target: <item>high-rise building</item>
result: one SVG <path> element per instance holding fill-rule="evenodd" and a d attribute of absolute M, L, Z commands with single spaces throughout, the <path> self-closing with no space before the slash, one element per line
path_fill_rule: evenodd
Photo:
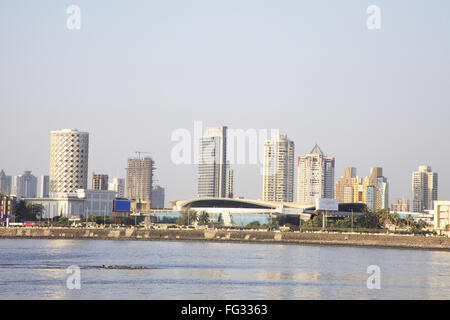
<path fill-rule="evenodd" d="M 265 144 L 263 170 L 263 200 L 268 201 L 289 202 L 293 202 L 294 174 L 294 151 L 295 149 L 294 142 L 288 139 L 286 134 L 275 134 L 271 140 L 267 140 Z"/>
<path fill-rule="evenodd" d="M 325 155 L 318 145 L 316 144 L 309 154 L 303 157 L 298 157 L 298 174 L 297 197 L 297 202 L 304 203 L 314 203 L 317 198 L 334 198 L 334 180 L 335 158 Z"/>
<path fill-rule="evenodd" d="M 13 193 L 18 197 L 25 198 L 35 198 L 37 195 L 37 179 L 33 174 L 32 176 L 31 171 L 25 171 L 22 175 L 16 176 L 14 178 L 14 189 Z"/>
<path fill-rule="evenodd" d="M 108 175 L 104 174 L 97 174 L 93 173 L 92 182 L 92 189 L 95 190 L 108 190 Z"/>
<path fill-rule="evenodd" d="M 379 209 L 389 209 L 388 200 L 389 184 L 386 177 L 383 176 L 382 168 L 371 168 L 370 176 L 363 179 L 356 175 L 356 168 L 348 167 L 345 170 L 344 176 L 337 181 L 335 189 L 335 198 L 339 199 L 339 202 L 344 203 L 365 203 L 369 210 L 373 211 Z"/>
<path fill-rule="evenodd" d="M 373 187 L 373 200 L 372 197 L 372 192 L 370 198 L 370 202 L 368 198 L 366 204 L 370 210 L 389 209 L 389 184 L 387 178 L 383 176 L 383 169 L 380 167 L 373 167 L 370 172 L 370 176 L 365 178 L 365 183 L 367 187 Z"/>
<path fill-rule="evenodd" d="M 226 176 L 226 198 L 233 198 L 234 196 L 234 172 L 230 167 L 229 161 L 227 161 Z"/>
<path fill-rule="evenodd" d="M 4 170 L 1 170 L 0 173 L 0 194 L 4 194 L 7 195 L 11 194 L 12 186 L 12 177 L 5 174 Z"/>
<path fill-rule="evenodd" d="M 338 199 L 340 203 L 351 203 L 355 202 L 355 188 L 357 185 L 358 179 L 356 175 L 356 168 L 352 167 L 346 167 L 344 170 L 344 175 L 337 182 L 335 188 L 335 198 Z"/>
<path fill-rule="evenodd" d="M 120 198 L 125 198 L 125 179 L 119 178 L 114 178 L 112 182 L 108 183 L 108 190 L 114 191 L 117 193 L 117 197 Z"/>
<path fill-rule="evenodd" d="M 397 203 L 393 204 L 392 203 L 391 209 L 392 211 L 397 212 L 409 212 L 410 208 L 410 203 L 409 199 L 403 198 L 399 198 L 401 199 L 397 199 Z"/>
<path fill-rule="evenodd" d="M 165 189 L 158 185 L 154 185 L 152 189 L 151 208 L 154 209 L 163 209 L 165 206 Z"/>
<path fill-rule="evenodd" d="M 216 126 L 206 128 L 205 135 L 200 140 L 198 172 L 198 197 L 226 197 L 226 184 L 227 136 L 227 126 Z"/>
<path fill-rule="evenodd" d="M 132 158 L 128 159 L 127 164 L 126 190 L 127 190 L 126 194 L 127 198 L 131 200 L 146 201 L 151 200 L 152 191 L 153 173 L 155 168 L 153 159 L 150 157 L 146 157 L 142 159 L 140 158 Z"/>
<path fill-rule="evenodd" d="M 86 132 L 82 132 L 72 129 L 63 129 L 62 131 L 51 131 L 50 158 L 50 193 L 74 193 L 79 189 L 87 189 L 88 185 L 88 167 L 89 145 L 89 134 Z"/>
<path fill-rule="evenodd" d="M 48 175 L 44 175 L 40 177 L 40 191 L 39 197 L 42 198 L 48 198 L 49 196 L 49 177 Z"/>
<path fill-rule="evenodd" d="M 432 210 L 433 208 L 434 201 L 438 199 L 438 174 L 432 171 L 430 166 L 423 165 L 418 167 L 418 171 L 412 172 L 412 180 L 413 212 L 423 212 L 426 210 Z"/>

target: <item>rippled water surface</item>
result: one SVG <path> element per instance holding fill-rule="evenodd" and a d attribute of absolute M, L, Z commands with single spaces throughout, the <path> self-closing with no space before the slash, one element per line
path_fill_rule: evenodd
<path fill-rule="evenodd" d="M 119 241 L 85 240 L 50 240 L 0 239 L 0 299 L 308 299 L 450 299 L 450 253 L 439 251 L 409 250 L 323 246 L 194 242 Z M 81 268 L 81 289 L 69 290 L 65 284 L 69 275 L 65 269 L 73 264 Z M 366 282 L 369 276 L 366 269 L 370 265 L 380 266 L 381 289 L 368 290 Z M 96 268 L 102 266 L 141 266 L 149 269 L 108 269 Z"/>

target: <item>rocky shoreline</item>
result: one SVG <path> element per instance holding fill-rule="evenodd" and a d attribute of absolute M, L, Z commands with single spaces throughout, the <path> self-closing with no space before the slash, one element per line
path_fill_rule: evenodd
<path fill-rule="evenodd" d="M 0 228 L 0 238 L 51 239 L 88 239 L 111 240 L 136 240 L 159 241 L 206 241 L 229 242 L 264 243 L 304 244 L 317 245 L 331 245 L 365 247 L 379 247 L 413 249 L 421 249 L 450 251 L 450 238 L 445 237 L 377 234 L 341 233 L 329 233 L 317 232 L 313 233 L 301 232 L 234 231 L 220 230 L 181 230 L 177 229 L 157 230 L 136 229 L 132 228 L 120 229 L 51 228 L 22 228 Z"/>

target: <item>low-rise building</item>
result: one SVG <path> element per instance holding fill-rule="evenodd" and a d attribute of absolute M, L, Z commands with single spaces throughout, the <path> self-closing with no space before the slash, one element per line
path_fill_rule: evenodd
<path fill-rule="evenodd" d="M 450 229 L 450 201 L 434 201 L 434 225 L 435 229 L 449 231 Z"/>

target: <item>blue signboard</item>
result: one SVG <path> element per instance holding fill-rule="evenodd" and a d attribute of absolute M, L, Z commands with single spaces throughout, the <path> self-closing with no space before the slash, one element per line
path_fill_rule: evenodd
<path fill-rule="evenodd" d="M 114 211 L 117 212 L 130 212 L 131 210 L 131 201 L 129 200 L 115 200 L 114 203 Z"/>

